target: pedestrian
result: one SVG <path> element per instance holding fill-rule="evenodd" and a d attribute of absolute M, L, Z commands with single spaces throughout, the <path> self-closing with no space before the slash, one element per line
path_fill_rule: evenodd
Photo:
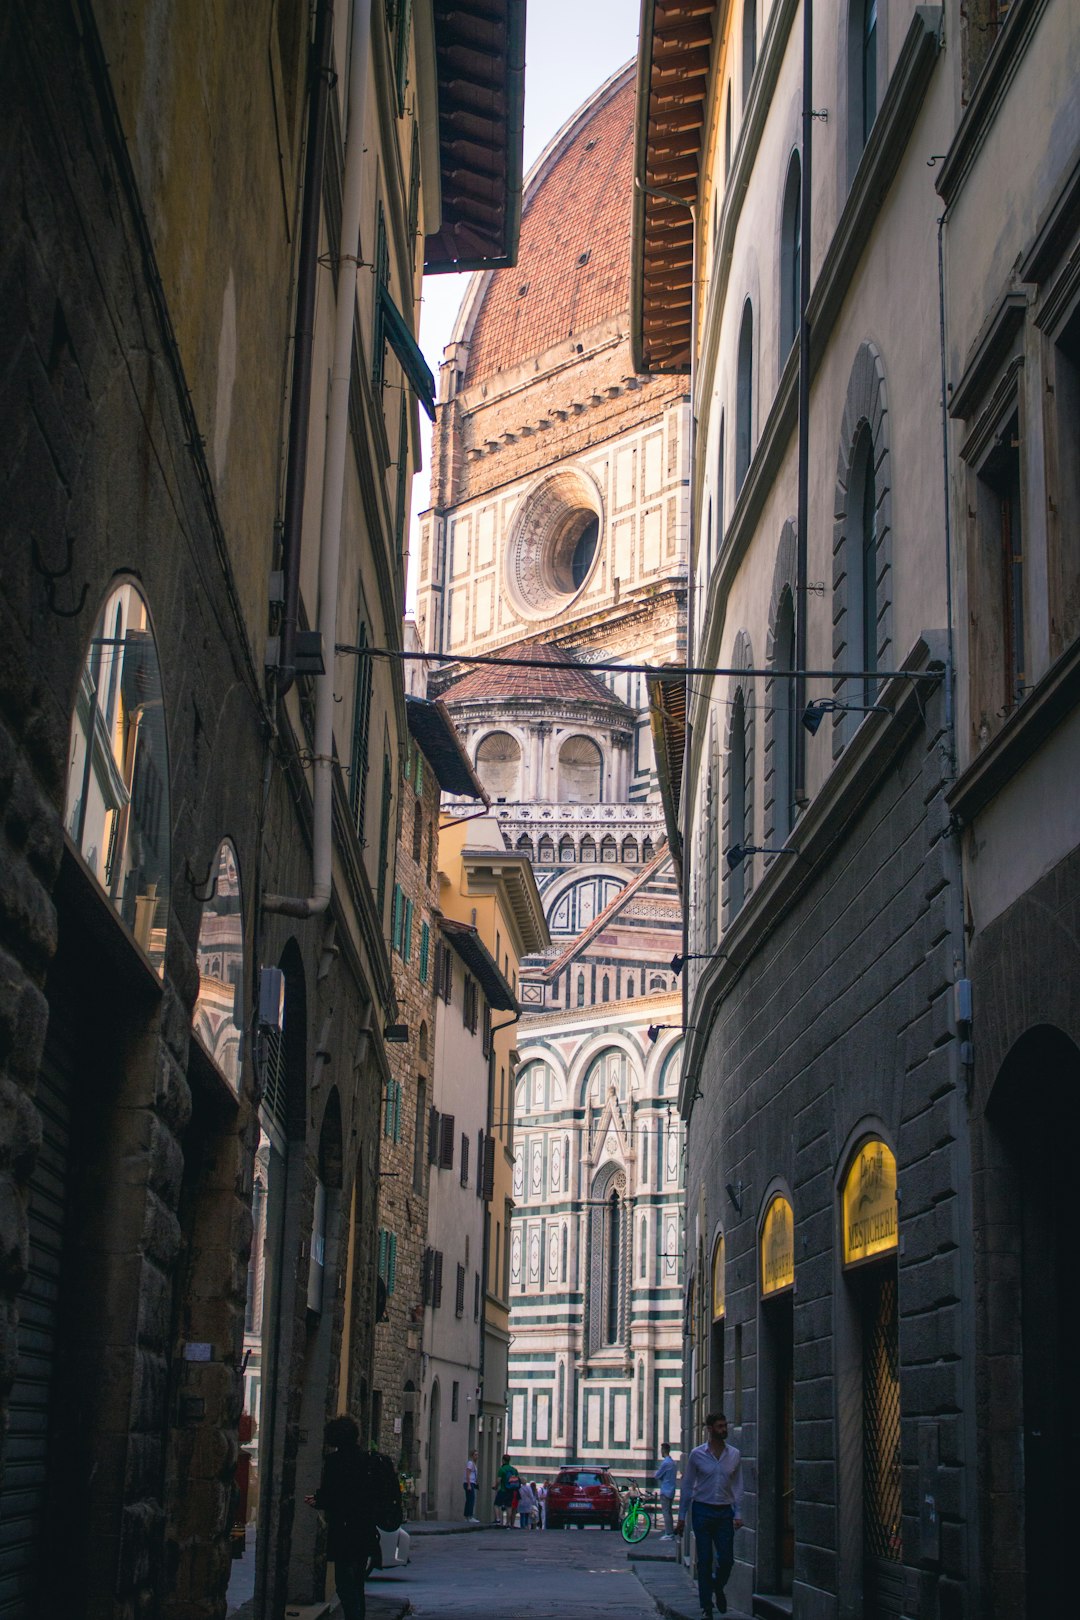
<path fill-rule="evenodd" d="M 670 1541 L 674 1540 L 674 1522 L 673 1505 L 676 1488 L 677 1470 L 676 1465 L 670 1454 L 671 1449 L 669 1442 L 663 1442 L 661 1447 L 662 1457 L 654 1477 L 657 1481 L 665 1528 L 661 1540 Z"/>
<path fill-rule="evenodd" d="M 533 1486 L 537 1501 L 537 1529 L 546 1529 L 546 1507 L 548 1487 L 545 1481 L 541 1480 Z"/>
<path fill-rule="evenodd" d="M 519 1519 L 519 1527 L 526 1530 L 531 1529 L 534 1514 L 537 1506 L 535 1494 L 532 1485 L 526 1481 L 521 1481 L 517 1504 Z"/>
<path fill-rule="evenodd" d="M 494 1505 L 496 1512 L 496 1521 L 502 1528 L 512 1524 L 520 1478 L 517 1469 L 511 1463 L 509 1453 L 504 1453 L 496 1478 Z"/>
<path fill-rule="evenodd" d="M 475 1516 L 475 1508 L 478 1478 L 477 1451 L 473 1450 L 468 1456 L 466 1460 L 463 1479 L 464 1497 L 464 1517 L 468 1523 L 480 1523 Z"/>
<path fill-rule="evenodd" d="M 728 1425 L 725 1413 L 718 1411 L 705 1416 L 706 1441 L 692 1450 L 684 1468 L 677 1533 L 682 1536 L 689 1506 L 696 1547 L 698 1587 L 702 1620 L 712 1620 L 714 1598 L 718 1612 L 727 1613 L 726 1586 L 733 1567 L 733 1535 L 742 1525 L 741 1508 L 742 1484 L 740 1451 L 727 1444 Z"/>
<path fill-rule="evenodd" d="M 332 1419 L 324 1429 L 324 1441 L 327 1451 L 319 1490 L 305 1501 L 324 1512 L 327 1523 L 327 1558 L 334 1563 L 336 1589 L 341 1601 L 343 1620 L 365 1620 L 364 1584 L 368 1561 L 377 1548 L 377 1530 L 374 1508 L 370 1499 L 368 1459 L 359 1447 L 359 1429 L 354 1419 L 346 1414 Z"/>

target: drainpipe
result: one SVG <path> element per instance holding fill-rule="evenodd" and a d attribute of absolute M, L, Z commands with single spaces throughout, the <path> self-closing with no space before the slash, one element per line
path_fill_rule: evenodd
<path fill-rule="evenodd" d="M 348 417 L 364 169 L 364 128 L 371 28 L 371 0 L 353 0 L 352 33 L 337 302 L 324 471 L 319 578 L 319 633 L 327 668 L 317 679 L 313 768 L 313 879 L 311 896 L 299 898 L 269 893 L 263 897 L 264 910 L 303 919 L 326 911 L 331 896 L 334 678 L 343 495 L 348 439 Z"/>
<path fill-rule="evenodd" d="M 305 492 L 315 305 L 328 100 L 332 65 L 332 0 L 319 0 L 315 22 L 307 146 L 305 160 L 300 256 L 297 281 L 297 301 L 283 527 L 284 608 L 281 625 L 278 695 L 283 696 L 294 683 L 299 595 L 302 516 Z"/>

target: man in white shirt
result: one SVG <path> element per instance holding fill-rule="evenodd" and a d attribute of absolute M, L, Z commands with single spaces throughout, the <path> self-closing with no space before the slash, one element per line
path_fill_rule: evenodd
<path fill-rule="evenodd" d="M 662 1458 L 654 1477 L 658 1484 L 661 1507 L 664 1515 L 665 1531 L 660 1540 L 670 1541 L 674 1540 L 673 1525 L 673 1505 L 676 1489 L 677 1467 L 670 1454 L 670 1444 L 664 1441 L 661 1446 Z"/>
<path fill-rule="evenodd" d="M 474 1450 L 468 1454 L 464 1469 L 463 1483 L 465 1502 L 464 1517 L 468 1523 L 480 1523 L 475 1516 L 475 1507 L 478 1478 L 478 1452 Z"/>
<path fill-rule="evenodd" d="M 697 1574 L 702 1620 L 712 1620 L 714 1599 L 720 1613 L 727 1613 L 726 1585 L 733 1567 L 733 1532 L 742 1526 L 741 1508 L 742 1484 L 740 1451 L 727 1444 L 727 1420 L 723 1412 L 713 1412 L 705 1417 L 707 1440 L 692 1450 L 684 1468 L 677 1534 L 682 1535 L 689 1505 L 697 1555 Z"/>

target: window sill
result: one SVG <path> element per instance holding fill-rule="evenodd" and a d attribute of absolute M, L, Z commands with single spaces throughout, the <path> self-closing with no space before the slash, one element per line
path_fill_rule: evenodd
<path fill-rule="evenodd" d="M 966 110 L 960 122 L 937 180 L 936 189 L 947 206 L 951 206 L 962 188 L 998 112 L 1049 0 L 1014 0 L 1014 4 L 983 67 Z"/>
<path fill-rule="evenodd" d="M 1011 713 L 1001 728 L 964 770 L 947 795 L 950 810 L 961 825 L 970 824 L 1044 744 L 1056 729 L 1080 703 L 1080 640 L 1077 640 L 1051 667 L 1024 700 Z"/>

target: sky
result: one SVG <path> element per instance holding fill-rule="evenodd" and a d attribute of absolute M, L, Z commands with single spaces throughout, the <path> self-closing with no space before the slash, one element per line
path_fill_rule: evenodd
<path fill-rule="evenodd" d="M 526 174 L 552 137 L 593 92 L 636 53 L 640 0 L 528 0 L 527 11 L 524 135 L 524 169 Z M 424 278 L 420 322 L 420 345 L 436 380 L 444 346 L 450 338 L 469 275 L 443 275 Z M 410 555 L 417 556 L 417 517 L 429 504 L 431 425 L 422 411 L 420 415 L 423 467 L 413 483 Z M 407 609 L 415 607 L 415 580 L 411 568 Z"/>

